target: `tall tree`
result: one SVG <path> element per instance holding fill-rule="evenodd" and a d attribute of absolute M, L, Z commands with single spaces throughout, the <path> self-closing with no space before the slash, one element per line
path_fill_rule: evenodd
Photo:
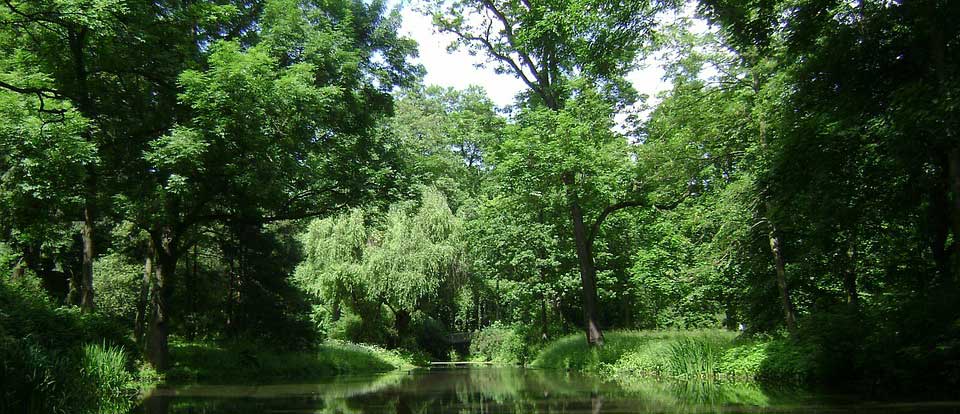
<path fill-rule="evenodd" d="M 150 362 L 161 370 L 169 366 L 167 347 L 175 271 L 181 257 L 193 243 L 199 225 L 218 222 L 238 226 L 256 226 L 275 221 L 314 217 L 329 214 L 366 197 L 387 193 L 391 169 L 382 164 L 390 161 L 375 123 L 390 110 L 390 89 L 409 80 L 418 72 L 405 62 L 414 44 L 396 35 L 399 16 L 385 17 L 384 3 L 343 2 L 334 4 L 283 0 L 268 1 L 257 21 L 259 43 L 249 47 L 237 41 L 218 41 L 209 46 L 208 69 L 187 71 L 178 76 L 183 91 L 178 100 L 186 109 L 186 117 L 167 134 L 150 142 L 143 158 L 149 166 L 150 178 L 129 200 L 141 226 L 149 232 L 156 257 L 147 350 Z"/>
<path fill-rule="evenodd" d="M 0 6 L 0 24 L 12 28 L 4 32 L 3 39 L 5 43 L 3 60 L 13 64 L 0 83 L 1 89 L 37 97 L 42 112 L 57 111 L 46 108 L 44 100 L 67 99 L 80 114 L 92 122 L 92 126 L 79 132 L 88 143 L 98 147 L 107 141 L 101 104 L 108 100 L 102 96 L 113 92 L 101 82 L 120 69 L 110 65 L 109 55 L 114 51 L 109 45 L 111 36 L 129 10 L 123 2 L 112 0 L 91 1 L 8 1 Z M 78 285 L 80 306 L 86 310 L 94 309 L 93 262 L 95 258 L 95 228 L 98 217 L 98 175 L 96 162 L 87 162 L 85 166 L 83 188 L 83 204 L 79 212 L 81 218 L 82 256 L 81 276 Z M 9 74 L 22 73 L 25 68 L 31 76 L 10 79 Z"/>
<path fill-rule="evenodd" d="M 566 101 L 582 88 L 570 83 L 576 77 L 583 77 L 617 104 L 632 101 L 635 93 L 623 77 L 652 38 L 657 14 L 673 4 L 669 1 L 630 0 L 626 2 L 598 1 L 569 1 L 531 2 L 520 0 L 465 0 L 436 4 L 431 11 L 438 30 L 454 34 L 458 39 L 454 46 L 485 54 L 497 72 L 513 74 L 530 88 L 527 105 L 544 107 L 550 111 L 558 112 L 570 107 Z M 574 168 L 558 175 L 564 189 L 580 269 L 583 291 L 584 328 L 590 345 L 602 345 L 603 339 L 597 314 L 596 273 L 592 244 L 599 227 L 610 214 L 623 208 L 643 204 L 638 200 L 621 200 L 598 209 L 593 225 L 589 227 L 585 220 L 581 188 L 588 179 Z"/>

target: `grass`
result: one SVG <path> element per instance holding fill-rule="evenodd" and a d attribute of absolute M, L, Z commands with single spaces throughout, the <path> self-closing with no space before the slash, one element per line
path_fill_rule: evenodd
<path fill-rule="evenodd" d="M 558 339 L 544 348 L 533 363 L 535 367 L 597 373 L 624 370 L 632 370 L 645 374 L 660 374 L 681 375 L 698 373 L 712 368 L 722 351 L 731 344 L 736 335 L 731 332 L 719 330 L 699 330 L 695 331 L 613 331 L 605 333 L 605 342 L 602 347 L 594 348 L 589 347 L 581 334 L 574 334 Z"/>
<path fill-rule="evenodd" d="M 568 335 L 546 346 L 533 363 L 535 367 L 599 374 L 609 379 L 636 379 L 653 377 L 658 378 L 681 379 L 763 381 L 797 383 L 805 382 L 816 374 L 815 351 L 806 346 L 784 339 L 745 340 L 737 337 L 736 333 L 722 330 L 695 330 L 691 331 L 614 331 L 606 333 L 604 347 L 590 348 L 581 334 Z"/>
<path fill-rule="evenodd" d="M 255 382 L 297 379 L 304 380 L 351 374 L 370 374 L 412 368 L 414 364 L 409 357 L 379 347 L 338 341 L 328 341 L 314 350 L 293 352 L 273 350 L 251 344 L 221 345 L 206 342 L 194 343 L 173 343 L 171 349 L 175 366 L 167 373 L 167 382 L 212 382 L 216 383 Z"/>
<path fill-rule="evenodd" d="M 138 391 L 137 381 L 134 375 L 127 367 L 128 358 L 123 348 L 118 346 L 109 346 L 105 344 L 88 344 L 83 346 L 80 361 L 80 376 L 83 383 L 94 385 L 82 397 L 90 400 L 90 406 L 99 406 L 99 411 L 114 412 L 123 412 L 130 408 L 132 398 Z"/>

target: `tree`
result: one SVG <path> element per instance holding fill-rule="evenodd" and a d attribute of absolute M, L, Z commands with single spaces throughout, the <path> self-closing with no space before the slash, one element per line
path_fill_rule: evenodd
<path fill-rule="evenodd" d="M 394 315 L 398 344 L 407 339 L 412 313 L 418 310 L 428 310 L 439 302 L 440 291 L 452 292 L 461 285 L 468 274 L 464 257 L 463 222 L 450 211 L 444 197 L 435 189 L 425 188 L 419 203 L 401 202 L 394 204 L 376 226 L 366 225 L 363 210 L 356 209 L 347 214 L 312 222 L 308 230 L 302 237 L 308 255 L 297 269 L 298 283 L 320 303 L 332 307 L 333 318 L 339 318 L 339 305 L 348 298 L 358 312 L 369 302 L 373 302 L 373 310 L 378 314 L 381 307 L 386 306 Z M 365 319 L 373 316 L 360 314 Z M 453 286 L 447 290 L 442 286 Z"/>
<path fill-rule="evenodd" d="M 106 74 L 116 73 L 119 69 L 111 65 L 110 47 L 104 57 L 99 50 L 109 43 L 114 27 L 119 26 L 119 17 L 130 12 L 121 1 L 101 0 L 96 2 L 74 1 L 59 2 L 51 1 L 27 2 L 9 1 L 0 6 L 0 25 L 11 27 L 0 38 L 4 45 L 4 53 L 0 58 L 4 61 L 5 79 L 0 80 L 0 88 L 17 93 L 36 97 L 39 112 L 50 114 L 65 113 L 66 109 L 47 107 L 48 102 L 56 100 L 68 100 L 79 114 L 91 122 L 91 126 L 78 131 L 87 143 L 97 147 L 107 141 L 105 119 L 110 116 L 100 108 L 110 88 L 100 88 Z M 84 164 L 82 219 L 82 270 L 79 282 L 79 303 L 84 310 L 92 310 L 94 305 L 93 282 L 93 264 L 96 254 L 94 242 L 96 221 L 98 217 L 98 175 L 96 163 L 92 159 Z M 11 79 L 9 75 L 28 75 Z"/>
<path fill-rule="evenodd" d="M 77 191 L 87 164 L 96 162 L 96 149 L 81 136 L 89 124 L 77 111 L 61 100 L 46 100 L 43 110 L 39 109 L 39 99 L 2 91 L 0 95 L 0 153 L 4 154 L 0 159 L 0 217 L 0 237 L 18 253 L 19 257 L 12 272 L 12 278 L 20 279 L 29 268 L 42 279 L 47 290 L 59 300 L 66 299 L 67 282 L 63 273 L 53 269 L 59 265 L 67 271 L 71 270 L 69 254 L 74 242 L 70 236 L 76 229 L 71 220 L 82 204 L 83 195 Z M 72 288 L 79 289 L 78 278 L 73 278 Z M 63 111 L 59 113 L 49 113 L 45 111 Z"/>
<path fill-rule="evenodd" d="M 431 86 L 421 89 L 411 89 L 400 94 L 391 123 L 391 131 L 402 144 L 404 175 L 409 176 L 407 184 L 412 190 L 419 186 L 435 186 L 443 192 L 454 210 L 468 199 L 479 197 L 487 184 L 491 167 L 488 152 L 500 141 L 506 122 L 499 114 L 484 90 L 474 86 L 461 90 Z"/>
<path fill-rule="evenodd" d="M 571 82 L 578 77 L 586 78 L 588 87 L 602 90 L 607 98 L 619 104 L 632 101 L 635 93 L 622 76 L 632 67 L 638 55 L 651 40 L 657 14 L 669 6 L 671 2 L 647 1 L 611 2 L 602 0 L 581 2 L 567 1 L 543 2 L 478 0 L 454 2 L 445 8 L 443 4 L 434 5 L 432 12 L 437 29 L 457 35 L 458 40 L 452 47 L 465 47 L 473 53 L 483 52 L 499 73 L 509 73 L 521 79 L 530 89 L 528 104 L 533 107 L 540 105 L 553 113 L 572 109 L 567 101 L 585 88 L 583 83 Z M 560 174 L 560 184 L 564 187 L 580 269 L 583 289 L 584 327 L 588 343 L 602 346 L 603 339 L 596 313 L 596 272 L 592 249 L 592 241 L 600 225 L 612 213 L 625 207 L 642 204 L 640 200 L 624 200 L 601 207 L 590 230 L 585 223 L 580 190 L 582 177 L 573 169 Z"/>
<path fill-rule="evenodd" d="M 149 232 L 156 260 L 147 348 L 150 362 L 162 370 L 168 366 L 167 345 L 175 271 L 179 259 L 194 242 L 198 226 L 209 223 L 255 226 L 276 221 L 308 218 L 329 214 L 369 196 L 386 192 L 388 170 L 378 161 L 390 162 L 375 123 L 389 108 L 389 91 L 395 84 L 408 81 L 416 72 L 401 58 L 411 53 L 411 43 L 395 35 L 396 17 L 381 20 L 384 4 L 339 3 L 334 5 L 280 0 L 268 2 L 258 23 L 260 43 L 247 47 L 236 41 L 222 41 L 211 44 L 207 70 L 185 70 L 178 79 L 183 91 L 178 97 L 188 116 L 167 134 L 150 142 L 144 157 L 152 177 L 127 200 L 140 225 Z M 373 61 L 380 53 L 390 58 L 384 64 Z"/>

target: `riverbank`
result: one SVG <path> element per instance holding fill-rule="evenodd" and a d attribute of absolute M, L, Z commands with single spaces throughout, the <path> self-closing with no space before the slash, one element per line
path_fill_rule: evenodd
<path fill-rule="evenodd" d="M 720 330 L 696 330 L 692 331 L 612 331 L 605 334 L 605 344 L 601 347 L 589 347 L 581 334 L 572 334 L 551 342 L 538 354 L 532 365 L 539 368 L 575 371 L 599 375 L 607 379 L 653 378 L 687 379 L 717 379 L 795 383 L 806 383 L 817 377 L 817 366 L 810 352 L 801 345 L 785 339 L 740 339 L 735 332 Z"/>
<path fill-rule="evenodd" d="M 181 342 L 172 344 L 171 351 L 174 364 L 166 375 L 166 383 L 191 383 L 195 382 L 210 383 L 260 382 L 284 380 L 308 380 L 343 375 L 373 374 L 416 367 L 411 356 L 374 346 L 329 340 L 311 350 L 295 351 L 276 350 L 250 343 L 226 345 L 209 342 Z"/>
<path fill-rule="evenodd" d="M 127 327 L 100 313 L 83 313 L 78 308 L 59 306 L 40 292 L 40 287 L 28 280 L 18 283 L 0 282 L 0 413 L 57 413 L 61 412 L 111 414 L 127 413 L 143 391 L 159 383 L 214 382 L 247 382 L 314 379 L 349 374 L 369 374 L 415 367 L 411 357 L 377 347 L 329 340 L 309 350 L 280 351 L 261 344 L 248 343 L 234 345 L 173 341 L 171 347 L 174 367 L 162 376 L 137 357 L 137 348 Z"/>

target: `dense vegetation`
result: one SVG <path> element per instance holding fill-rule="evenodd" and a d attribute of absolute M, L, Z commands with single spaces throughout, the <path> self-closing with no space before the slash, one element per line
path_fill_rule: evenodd
<path fill-rule="evenodd" d="M 464 357 L 448 340 L 451 333 L 474 332 L 473 358 L 630 375 L 701 376 L 858 383 L 877 389 L 960 389 L 960 147 L 957 112 L 960 3 L 947 1 L 702 0 L 695 9 L 711 28 L 694 31 L 679 2 L 667 0 L 432 1 L 417 5 L 455 45 L 486 58 L 491 69 L 519 78 L 526 85 L 510 108 L 497 108 L 478 86 L 460 90 L 423 85 L 415 42 L 398 34 L 399 15 L 382 1 L 256 0 L 209 1 L 9 0 L 0 5 L 0 362 L 4 406 L 62 412 L 67 407 L 120 407 L 139 381 L 255 376 L 256 368 L 277 377 L 388 369 L 410 363 L 398 354 L 338 341 L 369 343 L 422 358 Z M 643 58 L 658 55 L 673 86 L 651 103 L 625 79 Z"/>

